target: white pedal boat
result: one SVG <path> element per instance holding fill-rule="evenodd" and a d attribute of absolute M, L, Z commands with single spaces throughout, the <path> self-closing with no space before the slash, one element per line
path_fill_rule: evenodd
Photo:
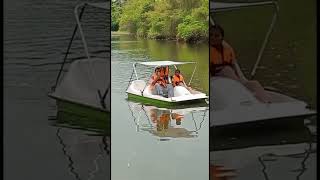
<path fill-rule="evenodd" d="M 111 62 L 106 58 L 94 58 L 90 55 L 85 37 L 81 25 L 81 17 L 87 7 L 95 8 L 105 10 L 110 13 L 110 3 L 80 3 L 74 8 L 74 13 L 77 24 L 76 25 L 62 64 L 61 65 L 55 84 L 52 89 L 52 92 L 49 93 L 49 97 L 53 98 L 57 104 L 57 110 L 60 111 L 72 114 L 106 120 L 110 117 L 110 68 Z M 87 57 L 85 58 L 73 61 L 69 67 L 68 72 L 64 73 L 63 72 L 70 49 L 77 31 L 80 33 L 81 39 L 84 47 L 84 51 Z"/>
<path fill-rule="evenodd" d="M 193 103 L 196 101 L 204 102 L 209 97 L 204 93 L 200 92 L 196 90 L 189 90 L 184 87 L 180 86 L 174 87 L 174 97 L 168 98 L 163 96 L 152 94 L 150 89 L 150 85 L 143 80 L 139 79 L 136 69 L 137 64 L 151 67 L 155 68 L 161 66 L 173 66 L 177 70 L 177 65 L 190 64 L 195 64 L 195 62 L 184 62 L 164 61 L 154 61 L 150 62 L 138 62 L 133 64 L 133 71 L 132 76 L 135 75 L 136 79 L 134 80 L 130 80 L 128 88 L 126 92 L 128 95 L 128 99 L 132 99 L 140 101 L 149 104 L 153 105 L 166 106 L 181 104 L 189 103 Z M 192 76 L 188 84 L 189 86 L 191 82 L 196 69 L 195 65 Z"/>
<path fill-rule="evenodd" d="M 211 77 L 210 82 L 210 127 L 217 127 L 233 125 L 237 125 L 245 123 L 260 122 L 268 120 L 276 120 L 301 117 L 298 119 L 302 120 L 306 117 L 312 116 L 316 114 L 316 112 L 310 109 L 307 103 L 272 90 L 267 90 L 267 92 L 271 98 L 271 103 L 266 104 L 259 102 L 249 90 L 240 83 L 233 80 L 221 77 Z M 214 15 L 221 12 L 237 10 L 237 9 L 260 6 L 270 6 L 274 7 L 275 11 L 271 24 L 259 52 L 258 57 L 251 72 L 251 80 L 255 74 L 265 48 L 268 41 L 277 17 L 279 8 L 276 1 L 272 1 L 249 3 L 226 3 L 210 1 L 210 23 L 215 25 Z M 238 64 L 236 64 L 238 67 L 238 72 L 243 79 L 246 79 L 242 73 Z"/>

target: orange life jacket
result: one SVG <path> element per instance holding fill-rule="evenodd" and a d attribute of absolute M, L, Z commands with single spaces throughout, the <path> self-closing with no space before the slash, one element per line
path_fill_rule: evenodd
<path fill-rule="evenodd" d="M 157 81 L 156 83 L 161 84 L 159 85 L 165 86 L 166 84 L 166 82 L 162 76 L 160 76 L 160 77 Z M 156 78 L 159 76 L 154 73 L 151 78 L 152 80 L 152 81 L 156 79 Z"/>
<path fill-rule="evenodd" d="M 221 52 L 214 47 L 211 46 L 210 49 L 210 64 L 215 65 L 213 66 L 226 65 L 230 65 L 234 62 L 235 58 L 235 54 L 233 49 L 229 44 L 224 41 L 222 43 L 222 52 Z"/>
<path fill-rule="evenodd" d="M 160 76 L 165 80 L 167 80 L 169 73 L 169 67 L 167 66 L 160 69 Z"/>
<path fill-rule="evenodd" d="M 175 75 L 173 77 L 173 82 L 175 86 L 176 86 L 183 82 L 184 80 L 183 76 L 180 74 L 179 76 Z"/>

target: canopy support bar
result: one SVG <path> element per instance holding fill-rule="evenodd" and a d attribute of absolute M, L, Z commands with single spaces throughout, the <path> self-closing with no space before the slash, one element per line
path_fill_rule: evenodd
<path fill-rule="evenodd" d="M 138 80 L 138 76 L 136 70 L 135 66 L 136 68 L 136 63 L 133 64 L 133 69 L 137 80 Z"/>
<path fill-rule="evenodd" d="M 64 57 L 62 64 L 60 67 L 60 69 L 58 75 L 56 79 L 55 85 L 52 88 L 54 91 L 57 86 L 59 82 L 60 77 L 62 73 L 63 69 L 67 59 L 69 52 L 71 48 L 72 43 L 73 41 L 78 28 L 78 25 L 76 25 L 73 32 L 71 39 L 68 45 L 67 50 Z M 84 12 L 85 6 L 83 6 L 79 15 L 78 16 L 79 21 L 81 19 Z"/>
<path fill-rule="evenodd" d="M 134 69 L 131 74 L 130 81 L 129 79 L 128 85 L 126 89 L 128 89 L 130 85 L 130 84 L 132 81 L 133 76 L 134 72 Z"/>
<path fill-rule="evenodd" d="M 263 53 L 270 38 L 270 36 L 274 28 L 275 24 L 276 21 L 278 17 L 278 13 L 279 9 L 278 5 L 275 1 L 273 4 L 275 7 L 275 13 L 272 19 L 272 21 L 269 28 L 262 45 L 261 49 L 260 49 L 256 63 L 254 65 L 250 74 L 250 79 L 253 79 L 255 75 L 257 69 L 260 63 L 262 56 Z"/>
<path fill-rule="evenodd" d="M 83 8 L 87 5 L 86 3 L 82 3 L 78 5 L 77 5 L 74 10 L 74 12 L 76 20 L 79 30 L 81 37 L 84 47 L 85 52 L 87 57 L 89 58 L 87 59 L 90 59 L 90 55 L 88 49 L 87 42 L 86 42 L 82 27 L 81 28 L 81 23 L 79 18 L 78 15 L 78 8 L 81 6 L 83 6 Z"/>
<path fill-rule="evenodd" d="M 197 64 L 196 64 L 194 69 L 192 75 L 188 84 L 189 87 L 191 83 L 195 73 L 197 66 Z"/>

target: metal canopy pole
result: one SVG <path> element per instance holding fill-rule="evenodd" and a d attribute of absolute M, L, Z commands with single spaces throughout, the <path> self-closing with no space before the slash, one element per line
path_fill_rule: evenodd
<path fill-rule="evenodd" d="M 197 62 L 193 71 L 192 75 L 188 84 L 189 87 L 193 78 L 197 67 Z"/>
<path fill-rule="evenodd" d="M 78 16 L 78 9 L 80 6 L 84 6 L 84 7 L 88 4 L 84 3 L 80 3 L 82 4 L 77 5 L 74 10 L 74 12 L 76 20 L 79 30 L 81 37 L 84 47 L 85 52 L 88 58 L 89 59 L 90 59 L 90 55 L 88 49 L 88 48 L 85 38 L 84 34 L 82 29 L 80 20 Z"/>
<path fill-rule="evenodd" d="M 211 17 L 209 18 L 210 20 L 211 25 L 215 25 L 215 22 L 213 18 Z"/>
<path fill-rule="evenodd" d="M 135 68 L 136 67 L 136 63 L 134 63 L 133 66 L 134 72 L 137 80 L 138 80 L 138 76 Z"/>
<path fill-rule="evenodd" d="M 277 20 L 278 15 L 279 7 L 277 3 L 278 2 L 274 2 L 273 4 L 275 8 L 275 13 L 272 19 L 272 21 L 269 28 L 262 45 L 260 50 L 258 56 L 256 63 L 254 65 L 250 74 L 250 79 L 253 79 L 255 75 L 257 69 L 261 60 L 262 56 L 263 53 L 269 40 L 271 34 L 274 28 L 276 20 Z"/>
<path fill-rule="evenodd" d="M 61 66 L 60 65 L 60 69 L 58 75 L 56 79 L 55 85 L 52 88 L 54 91 L 57 86 L 59 82 L 60 77 L 62 73 L 63 69 L 67 59 L 70 49 L 76 33 L 78 28 L 78 24 L 77 24 L 74 29 L 71 39 L 68 45 L 67 50 L 65 55 Z M 79 15 L 77 13 L 77 18 L 78 18 L 80 22 L 80 20 L 82 17 L 85 7 L 86 6 L 83 6 Z"/>

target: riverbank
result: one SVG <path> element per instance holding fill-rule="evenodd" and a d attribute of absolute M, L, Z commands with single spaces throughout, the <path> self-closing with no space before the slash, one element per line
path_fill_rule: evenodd
<path fill-rule="evenodd" d="M 152 37 L 154 38 L 146 37 L 142 37 L 126 31 L 111 31 L 111 35 L 127 35 L 135 37 L 139 39 L 145 39 L 156 40 L 171 41 L 175 41 L 180 43 L 197 44 L 208 43 L 209 41 L 210 40 L 206 37 L 207 38 L 203 38 L 191 39 L 187 41 L 181 38 L 164 37 Z"/>
<path fill-rule="evenodd" d="M 129 32 L 121 31 L 111 31 L 111 35 L 131 35 Z"/>

